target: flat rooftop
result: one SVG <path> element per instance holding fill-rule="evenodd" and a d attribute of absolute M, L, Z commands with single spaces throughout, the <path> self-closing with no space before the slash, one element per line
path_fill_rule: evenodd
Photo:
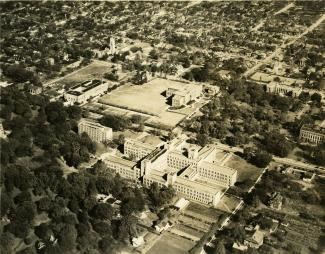
<path fill-rule="evenodd" d="M 215 163 L 211 163 L 203 161 L 202 163 L 201 161 L 201 166 L 205 168 L 209 168 L 210 170 L 214 170 L 226 173 L 229 175 L 235 174 L 237 171 L 234 169 L 229 167 L 218 165 L 220 164 Z"/>
<path fill-rule="evenodd" d="M 214 195 L 217 194 L 223 190 L 224 188 L 220 186 L 212 186 L 201 182 L 195 181 L 190 180 L 182 177 L 177 177 L 176 182 L 177 183 L 191 188 L 195 190 L 201 190 L 203 191 Z"/>
<path fill-rule="evenodd" d="M 139 147 L 141 148 L 154 150 L 156 146 L 151 144 L 146 143 L 135 139 L 129 139 L 127 138 L 124 145 L 127 144 Z"/>
<path fill-rule="evenodd" d="M 96 121 L 92 119 L 89 119 L 83 118 L 79 121 L 78 125 L 81 124 L 87 124 L 88 126 L 92 126 L 97 128 L 110 129 L 112 128 L 108 127 L 102 125 Z"/>
<path fill-rule="evenodd" d="M 74 95 L 80 95 L 102 84 L 102 81 L 100 80 L 87 80 L 89 81 L 85 81 L 77 85 L 72 87 L 67 93 Z"/>
<path fill-rule="evenodd" d="M 122 158 L 110 155 L 108 155 L 105 159 L 105 161 L 109 161 L 111 162 L 118 163 L 131 168 L 136 165 L 136 162 L 131 161 L 123 159 Z"/>

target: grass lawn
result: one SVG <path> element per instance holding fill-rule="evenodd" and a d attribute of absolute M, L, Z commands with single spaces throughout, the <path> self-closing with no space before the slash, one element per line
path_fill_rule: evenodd
<path fill-rule="evenodd" d="M 217 206 L 217 210 L 218 209 L 227 213 L 229 213 L 233 211 L 237 206 L 240 202 L 241 201 L 237 198 L 233 196 L 230 196 L 224 195 L 221 199 Z"/>
<path fill-rule="evenodd" d="M 104 61 L 95 60 L 86 67 L 79 71 L 71 75 L 68 74 L 68 75 L 59 82 L 60 83 L 71 85 L 87 80 L 94 79 L 102 79 L 105 73 L 110 71 L 112 67 L 112 64 Z"/>
<path fill-rule="evenodd" d="M 238 173 L 237 181 L 240 182 L 247 180 L 256 180 L 261 173 L 262 171 L 262 169 L 260 169 L 253 165 L 247 162 L 243 159 L 236 155 L 234 155 L 225 163 L 225 167 L 226 166 L 236 169 Z"/>
<path fill-rule="evenodd" d="M 186 254 L 195 244 L 194 242 L 168 232 L 166 232 L 161 238 L 147 253 L 150 254 L 164 254 L 168 253 L 173 254 Z"/>
<path fill-rule="evenodd" d="M 188 214 L 192 216 L 197 218 L 201 218 L 204 220 L 206 220 L 212 223 L 216 221 L 223 212 L 219 210 L 209 207 L 203 206 L 203 205 L 191 202 L 187 208 L 184 212 L 184 214 Z"/>

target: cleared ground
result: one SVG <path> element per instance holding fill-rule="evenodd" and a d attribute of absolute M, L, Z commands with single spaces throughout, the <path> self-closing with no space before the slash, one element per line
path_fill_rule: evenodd
<path fill-rule="evenodd" d="M 166 232 L 161 238 L 147 253 L 150 254 L 164 254 L 168 253 L 173 254 L 183 254 L 188 253 L 188 252 L 195 244 L 195 242 L 173 234 L 168 232 Z"/>
<path fill-rule="evenodd" d="M 202 104 L 198 103 L 184 110 L 170 112 L 166 110 L 171 106 L 167 104 L 167 99 L 165 96 L 165 92 L 169 87 L 181 89 L 187 87 L 196 86 L 193 84 L 189 84 L 158 78 L 156 78 L 143 85 L 133 85 L 127 84 L 100 98 L 99 102 L 120 108 L 145 113 L 151 116 L 148 122 L 155 124 L 161 124 L 170 126 L 174 126 L 185 117 L 194 112 L 198 108 L 202 106 Z"/>

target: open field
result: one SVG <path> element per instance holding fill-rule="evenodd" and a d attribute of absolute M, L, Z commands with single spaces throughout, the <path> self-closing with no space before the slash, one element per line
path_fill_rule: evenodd
<path fill-rule="evenodd" d="M 110 70 L 111 69 L 113 65 L 110 63 L 104 61 L 100 61 L 96 60 L 97 61 L 94 61 L 84 68 L 83 68 L 79 71 L 74 72 L 72 75 L 68 75 L 62 79 L 58 82 L 67 85 L 71 85 L 91 79 L 102 79 L 104 74 Z"/>
<path fill-rule="evenodd" d="M 233 196 L 228 196 L 227 194 L 223 196 L 217 206 L 217 210 L 218 209 L 225 212 L 230 213 L 235 209 L 240 202 L 240 199 L 237 198 Z"/>
<path fill-rule="evenodd" d="M 238 173 L 237 181 L 240 182 L 247 180 L 256 180 L 262 172 L 262 169 L 260 169 L 253 165 L 247 162 L 243 159 L 236 155 L 234 155 L 225 163 L 225 167 L 226 166 L 236 169 Z"/>
<path fill-rule="evenodd" d="M 184 212 L 184 214 L 190 216 L 194 218 L 201 219 L 202 221 L 206 221 L 212 224 L 213 223 L 218 220 L 219 216 L 225 212 L 218 210 L 195 203 L 191 202 L 187 208 Z"/>
<path fill-rule="evenodd" d="M 183 119 L 183 118 L 192 113 L 203 104 L 196 103 L 191 107 L 177 111 L 167 111 L 170 105 L 167 104 L 167 99 L 164 95 L 164 93 L 169 87 L 178 88 L 178 89 L 190 86 L 196 86 L 193 84 L 189 84 L 158 78 L 156 78 L 145 84 L 140 86 L 132 85 L 127 84 L 100 98 L 99 102 L 105 104 L 132 111 L 145 113 L 152 117 L 146 122 L 153 124 L 161 124 L 170 126 L 174 126 Z"/>
<path fill-rule="evenodd" d="M 168 253 L 179 254 L 186 254 L 195 244 L 194 242 L 179 236 L 173 234 L 168 232 L 165 232 L 161 239 L 146 253 L 151 254 L 164 254 Z"/>

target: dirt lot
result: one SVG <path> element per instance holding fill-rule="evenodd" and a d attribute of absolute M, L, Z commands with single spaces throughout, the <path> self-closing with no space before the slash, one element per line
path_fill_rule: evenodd
<path fill-rule="evenodd" d="M 194 84 L 189 84 L 157 78 L 141 86 L 127 84 L 100 98 L 99 102 L 130 110 L 146 113 L 152 116 L 148 122 L 155 124 L 162 124 L 172 126 L 174 126 L 185 117 L 184 113 L 189 114 L 195 111 L 198 107 L 203 106 L 199 103 L 195 104 L 192 108 L 182 109 L 182 112 L 177 113 L 167 111 L 168 107 L 167 100 L 163 93 L 170 87 L 177 88 L 182 88 L 185 86 L 194 86 Z"/>
<path fill-rule="evenodd" d="M 168 232 L 166 232 L 162 237 L 147 253 L 150 254 L 164 254 L 168 253 L 177 254 L 186 254 L 195 244 L 194 242 L 181 237 Z"/>

